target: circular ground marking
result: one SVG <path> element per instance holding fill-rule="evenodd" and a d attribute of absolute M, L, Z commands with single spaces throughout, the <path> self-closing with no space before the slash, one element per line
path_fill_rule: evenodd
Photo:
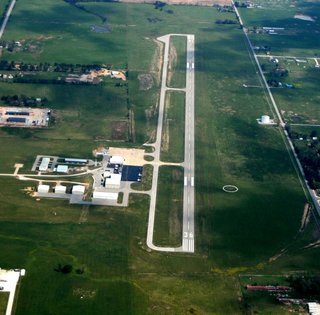
<path fill-rule="evenodd" d="M 223 191 L 227 192 L 228 193 L 234 193 L 238 192 L 239 189 L 237 189 L 239 188 L 233 185 L 226 185 L 222 187 Z"/>

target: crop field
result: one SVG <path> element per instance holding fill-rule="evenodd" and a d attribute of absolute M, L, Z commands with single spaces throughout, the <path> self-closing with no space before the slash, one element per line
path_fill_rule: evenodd
<path fill-rule="evenodd" d="M 53 124 L 47 129 L 1 128 L 0 133 L 0 173 L 13 173 L 15 163 L 24 163 L 21 173 L 29 172 L 36 155 L 42 154 L 90 158 L 93 150 L 100 146 L 141 147 L 145 141 L 154 141 L 163 47 L 155 38 L 170 33 L 195 34 L 195 66 L 196 176 L 195 254 L 161 253 L 147 249 L 146 242 L 149 202 L 149 195 L 131 194 L 128 208 L 95 206 L 69 205 L 66 200 L 37 199 L 30 197 L 30 187 L 35 188 L 35 182 L 19 181 L 13 178 L 1 177 L 0 238 L 1 268 L 26 268 L 26 276 L 21 280 L 16 314 L 115 314 L 242 314 L 246 309 L 238 273 L 281 274 L 309 270 L 318 272 L 318 247 L 304 247 L 316 240 L 316 229 L 312 219 L 303 233 L 298 233 L 306 200 L 277 126 L 261 126 L 255 120 L 263 115 L 273 115 L 267 99 L 247 50 L 243 33 L 238 25 L 215 24 L 215 20 L 236 19 L 233 13 L 218 12 L 215 7 L 165 6 L 160 10 L 150 4 L 98 3 L 82 3 L 86 9 L 104 16 L 106 20 L 61 1 L 45 0 L 19 0 L 2 39 L 20 41 L 23 50 L 3 51 L 1 60 L 30 63 L 110 64 L 113 69 L 129 70 L 124 86 L 114 86 L 119 81 L 106 80 L 104 85 L 92 86 L 0 83 L 0 96 L 13 94 L 48 98 L 48 107 L 53 109 Z M 161 166 L 159 179 L 155 239 L 155 245 L 179 245 L 181 241 L 182 184 L 183 180 L 182 168 Z M 169 117 L 177 122 L 168 128 L 175 148 L 166 159 L 180 160 L 183 141 L 184 97 L 178 93 L 171 93 Z M 317 75 L 314 68 L 306 67 L 302 71 L 311 77 L 299 89 L 277 89 L 291 100 L 306 86 L 311 90 Z M 113 138 L 114 122 L 126 121 L 132 134 L 118 139 Z M 146 181 L 132 186 L 138 190 L 150 189 L 152 165 L 145 168 Z M 140 90 L 139 74 L 150 74 L 153 82 L 148 90 Z M 235 185 L 240 189 L 234 194 L 223 192 L 222 187 L 228 184 Z M 73 266 L 71 274 L 59 273 L 59 264 Z M 110 32 L 94 32 L 91 26 L 110 27 Z M 298 99 L 294 111 L 310 120 L 313 115 L 298 111 Z M 300 79 L 292 73 L 286 79 L 298 84 Z M 272 312 L 280 314 L 284 310 L 272 305 Z M 183 50 L 181 43 L 175 43 L 178 52 Z M 280 110 L 289 111 L 289 105 L 283 104 Z M 310 43 L 310 58 L 317 52 L 312 48 Z M 301 48 L 292 46 L 288 51 L 293 52 Z M 266 45 L 277 47 L 271 40 Z M 255 86 L 245 89 L 244 84 Z M 282 252 L 277 259 L 269 260 Z"/>

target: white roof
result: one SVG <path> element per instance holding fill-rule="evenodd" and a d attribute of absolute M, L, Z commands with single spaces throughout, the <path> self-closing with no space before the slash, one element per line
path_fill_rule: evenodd
<path fill-rule="evenodd" d="M 117 185 L 119 186 L 120 184 L 120 180 L 112 178 L 106 178 L 105 185 L 105 186 L 110 185 Z"/>
<path fill-rule="evenodd" d="M 106 177 L 110 176 L 110 172 L 111 171 L 107 170 L 105 171 L 103 176 Z"/>
<path fill-rule="evenodd" d="M 94 192 L 93 193 L 93 198 L 104 199 L 106 199 L 117 200 L 118 196 L 118 193 L 102 192 L 96 191 Z"/>
<path fill-rule="evenodd" d="M 25 269 L 21 269 L 20 271 L 20 275 L 23 276 L 25 275 Z"/>
<path fill-rule="evenodd" d="M 66 165 L 58 165 L 56 171 L 59 172 L 67 173 L 68 169 L 68 166 Z"/>
<path fill-rule="evenodd" d="M 38 188 L 38 192 L 48 192 L 50 188 L 50 186 L 48 185 L 39 185 Z"/>
<path fill-rule="evenodd" d="M 121 164 L 126 160 L 121 156 L 111 156 L 110 161 L 111 164 Z"/>
<path fill-rule="evenodd" d="M 55 193 L 65 193 L 66 191 L 66 186 L 59 185 L 55 187 Z"/>
<path fill-rule="evenodd" d="M 85 189 L 85 187 L 81 185 L 75 185 L 74 187 L 73 185 L 72 192 L 73 193 L 84 193 Z"/>
<path fill-rule="evenodd" d="M 50 160 L 50 158 L 43 158 L 39 167 L 39 170 L 42 171 L 46 171 L 48 167 Z"/>

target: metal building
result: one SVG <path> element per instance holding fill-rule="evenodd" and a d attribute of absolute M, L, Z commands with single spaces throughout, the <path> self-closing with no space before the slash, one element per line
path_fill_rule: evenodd
<path fill-rule="evenodd" d="M 55 193 L 58 194 L 64 194 L 66 193 L 66 189 L 67 187 L 65 186 L 59 185 L 55 187 Z"/>
<path fill-rule="evenodd" d="M 265 124 L 269 124 L 270 122 L 270 117 L 266 115 L 263 115 L 261 118 L 261 123 Z"/>
<path fill-rule="evenodd" d="M 83 195 L 85 191 L 85 186 L 80 185 L 76 185 L 74 186 L 73 186 L 72 190 L 72 194 L 79 195 Z"/>
<path fill-rule="evenodd" d="M 106 178 L 105 183 L 105 187 L 108 188 L 114 189 L 118 189 L 120 188 L 121 178 L 121 174 L 111 174 L 110 178 Z"/>
<path fill-rule="evenodd" d="M 37 190 L 38 190 L 39 193 L 48 193 L 50 188 L 50 186 L 48 185 L 39 185 Z"/>
<path fill-rule="evenodd" d="M 102 192 L 97 191 L 93 192 L 93 199 L 100 199 L 117 200 L 118 198 L 118 193 Z"/>
<path fill-rule="evenodd" d="M 50 158 L 43 158 L 39 167 L 39 171 L 46 171 L 48 168 L 48 166 L 50 162 Z"/>
<path fill-rule="evenodd" d="M 80 163 L 85 164 L 87 163 L 87 159 L 83 159 L 71 158 L 66 158 L 64 159 L 66 163 Z"/>
<path fill-rule="evenodd" d="M 68 172 L 68 166 L 66 165 L 58 165 L 56 170 L 57 172 L 66 173 Z"/>

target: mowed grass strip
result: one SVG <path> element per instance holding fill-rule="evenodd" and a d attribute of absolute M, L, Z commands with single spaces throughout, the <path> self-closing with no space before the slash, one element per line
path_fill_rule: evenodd
<path fill-rule="evenodd" d="M 168 68 L 167 85 L 168 87 L 177 88 L 185 88 L 186 84 L 186 65 L 187 67 L 186 60 L 187 38 L 184 36 L 170 36 L 169 59 Z"/>
<path fill-rule="evenodd" d="M 185 93 L 181 92 L 169 92 L 166 94 L 165 109 L 165 116 L 164 120 L 162 137 L 161 154 L 161 160 L 168 162 L 183 162 L 184 158 L 184 145 L 185 123 Z"/>
<path fill-rule="evenodd" d="M 179 167 L 165 166 L 160 166 L 159 171 L 158 189 L 155 219 L 154 240 L 154 244 L 158 246 L 180 246 L 182 241 L 181 239 L 182 235 L 182 223 L 183 201 L 183 168 Z"/>
<path fill-rule="evenodd" d="M 0 315 L 5 315 L 7 306 L 7 304 L 9 296 L 9 292 L 1 292 L 0 295 Z"/>

